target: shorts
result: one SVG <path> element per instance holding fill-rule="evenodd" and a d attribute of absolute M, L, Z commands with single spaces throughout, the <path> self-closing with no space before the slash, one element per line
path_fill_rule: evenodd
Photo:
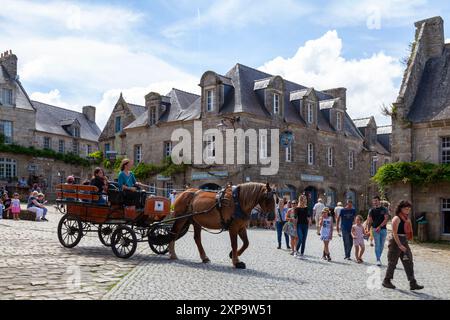
<path fill-rule="evenodd" d="M 354 246 L 359 246 L 363 247 L 365 246 L 364 239 L 365 238 L 359 238 L 361 239 L 355 238 L 354 237 L 353 242 Z"/>

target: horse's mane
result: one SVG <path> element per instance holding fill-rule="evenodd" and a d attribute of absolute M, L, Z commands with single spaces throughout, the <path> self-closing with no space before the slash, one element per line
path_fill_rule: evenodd
<path fill-rule="evenodd" d="M 239 186 L 239 198 L 242 208 L 245 213 L 249 213 L 257 204 L 264 189 L 266 185 L 262 183 L 252 182 L 241 184 Z"/>

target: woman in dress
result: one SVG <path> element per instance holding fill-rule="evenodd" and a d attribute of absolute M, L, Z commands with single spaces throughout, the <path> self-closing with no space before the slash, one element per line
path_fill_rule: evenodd
<path fill-rule="evenodd" d="M 331 261 L 330 253 L 329 248 L 329 243 L 332 239 L 333 227 L 333 219 L 331 215 L 330 214 L 330 209 L 326 206 L 322 211 L 322 216 L 321 216 L 319 224 L 320 228 L 320 238 L 323 242 L 324 244 L 323 257 L 322 257 L 324 260 Z"/>

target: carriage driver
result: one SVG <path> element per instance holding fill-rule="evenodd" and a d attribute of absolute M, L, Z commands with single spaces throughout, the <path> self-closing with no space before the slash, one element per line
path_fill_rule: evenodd
<path fill-rule="evenodd" d="M 146 187 L 146 185 L 136 181 L 134 174 L 130 170 L 133 165 L 133 161 L 129 159 L 123 159 L 120 168 L 121 170 L 118 176 L 118 180 L 119 190 L 123 191 L 124 193 L 125 204 L 132 205 L 130 204 L 135 204 L 140 202 L 140 196 L 138 192 L 138 187 Z"/>

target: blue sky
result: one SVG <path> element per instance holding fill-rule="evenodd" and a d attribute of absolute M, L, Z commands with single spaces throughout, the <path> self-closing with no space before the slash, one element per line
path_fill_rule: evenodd
<path fill-rule="evenodd" d="M 173 87 L 198 92 L 198 82 L 203 72 L 210 69 L 223 74 L 238 62 L 272 73 L 279 74 L 287 79 L 320 89 L 343 86 L 348 88 L 348 111 L 353 118 L 374 114 L 381 125 L 390 121 L 380 114 L 381 105 L 391 103 L 396 97 L 404 67 L 399 61 L 407 55 L 408 44 L 414 39 L 414 21 L 437 15 L 449 17 L 450 5 L 449 1 L 404 0 L 320 1 L 270 0 L 251 1 L 247 0 L 207 1 L 177 0 L 127 1 L 41 1 L 0 0 L 0 50 L 12 49 L 19 57 L 19 70 L 22 81 L 31 98 L 77 110 L 84 105 L 94 105 L 98 107 L 97 117 L 99 125 L 103 126 L 119 94 L 123 92 L 127 101 L 143 104 L 145 93 L 152 91 L 166 93 Z M 446 36 L 450 38 L 449 22 L 445 26 Z"/>

